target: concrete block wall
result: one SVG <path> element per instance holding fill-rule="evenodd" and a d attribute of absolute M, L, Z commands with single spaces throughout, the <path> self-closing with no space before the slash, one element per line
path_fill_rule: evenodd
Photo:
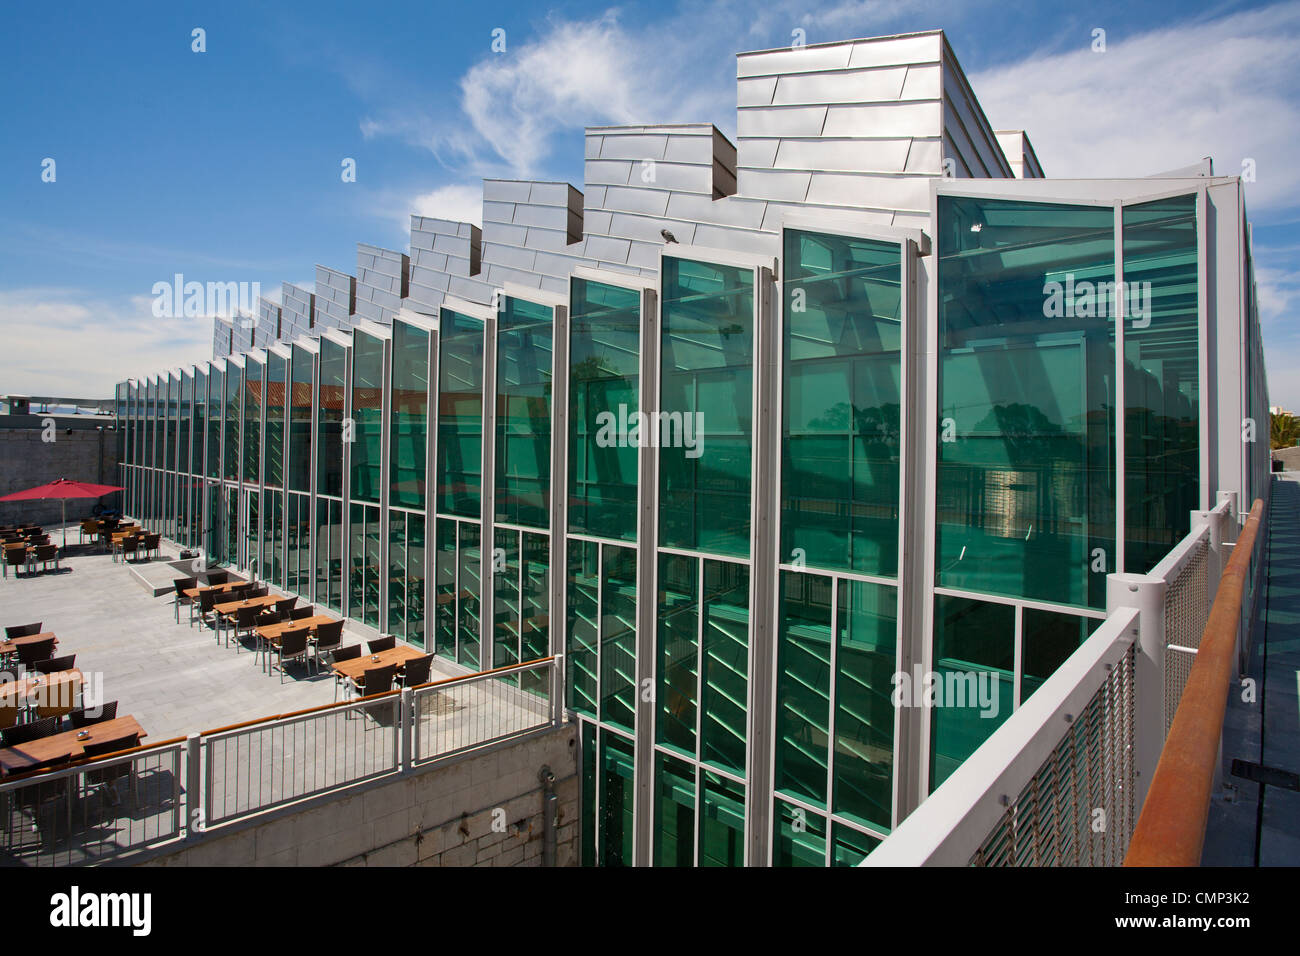
<path fill-rule="evenodd" d="M 318 264 L 316 268 L 315 299 L 315 325 L 319 327 L 349 329 L 354 323 L 356 296 L 356 277 Z"/>
<path fill-rule="evenodd" d="M 280 339 L 282 333 L 281 310 L 279 305 L 259 296 L 258 304 L 257 321 L 251 330 L 252 342 L 253 346 L 263 348 Z"/>
<path fill-rule="evenodd" d="M 562 293 L 567 291 L 568 277 L 573 268 L 588 261 L 581 249 L 583 238 L 583 194 L 567 183 L 500 180 L 484 180 L 481 280 L 490 288 L 499 288 L 508 282 Z"/>
<path fill-rule="evenodd" d="M 480 279 L 482 231 L 479 226 L 449 220 L 412 215 L 410 231 L 410 266 L 408 296 L 403 304 L 414 311 L 435 315 L 445 296 L 449 293 L 475 301 L 489 301 L 491 288 Z M 457 284 L 457 291 L 451 292 L 453 281 Z"/>
<path fill-rule="evenodd" d="M 122 458 L 122 432 L 115 430 L 112 417 L 78 419 L 36 415 L 0 415 L 0 497 L 62 478 L 112 485 L 121 484 L 118 464 Z M 45 525 L 59 523 L 63 510 L 59 501 L 0 502 L 0 525 L 30 520 Z M 66 502 L 68 520 L 73 521 L 90 515 L 97 501 L 93 499 L 71 499 Z M 120 492 L 99 500 L 106 507 L 120 508 Z M 46 418 L 52 418 L 55 424 L 51 443 L 43 440 Z"/>
<path fill-rule="evenodd" d="M 310 334 L 314 326 L 314 294 L 288 282 L 283 282 L 281 290 L 281 316 L 283 324 L 282 340 L 291 341 L 302 335 Z"/>
<path fill-rule="evenodd" d="M 363 243 L 358 243 L 355 305 L 356 316 L 389 326 L 408 293 L 407 287 L 411 260 L 406 254 Z"/>
<path fill-rule="evenodd" d="M 546 766 L 555 774 L 557 866 L 578 865 L 579 787 L 576 728 L 564 725 L 549 732 L 439 766 L 380 781 L 357 791 L 318 799 L 250 823 L 197 836 L 142 861 L 148 866 L 541 866 L 543 859 L 543 791 L 538 772 Z M 504 821 L 504 829 L 494 827 L 494 821 Z"/>

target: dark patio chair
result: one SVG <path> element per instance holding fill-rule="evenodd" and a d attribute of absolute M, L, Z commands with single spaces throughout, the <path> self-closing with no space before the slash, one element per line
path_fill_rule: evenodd
<path fill-rule="evenodd" d="M 80 729 L 99 723 L 115 719 L 118 707 L 118 701 L 114 700 L 97 705 L 90 705 L 75 709 L 67 715 L 73 729 Z"/>
<path fill-rule="evenodd" d="M 138 805 L 137 785 L 138 781 L 135 762 L 129 761 L 106 767 L 86 770 L 82 777 L 89 786 L 100 788 L 108 797 L 110 804 L 116 805 L 121 801 L 116 792 L 117 781 L 127 777 L 130 781 L 130 789 L 133 805 Z M 134 733 L 116 738 L 94 743 L 87 743 L 84 747 L 85 757 L 96 758 L 139 746 L 139 735 Z M 90 767 L 94 767 L 93 761 Z"/>
<path fill-rule="evenodd" d="M 176 623 L 179 623 L 179 606 L 192 604 L 192 600 L 182 592 L 198 587 L 198 577 L 184 577 L 173 580 L 174 594 L 173 601 Z"/>
<path fill-rule="evenodd" d="M 53 717 L 48 717 L 7 728 L 0 732 L 0 745 L 7 747 L 17 746 L 50 736 L 57 732 L 58 720 Z"/>
<path fill-rule="evenodd" d="M 56 645 L 56 640 L 53 636 L 37 642 L 18 646 L 16 652 L 19 662 L 27 669 L 32 669 L 36 661 L 42 661 L 50 658 Z"/>
<path fill-rule="evenodd" d="M 384 651 L 393 649 L 396 644 L 396 639 L 392 636 L 387 636 L 372 640 L 367 642 L 367 649 L 369 653 L 374 654 Z"/>
<path fill-rule="evenodd" d="M 41 633 L 42 623 L 38 622 L 30 624 L 5 627 L 5 635 L 6 639 L 10 639 L 27 636 L 32 636 Z"/>
<path fill-rule="evenodd" d="M 291 611 L 289 616 L 291 620 L 301 620 L 315 616 L 314 605 L 306 605 L 301 607 L 294 607 Z"/>
<path fill-rule="evenodd" d="M 32 669 L 43 674 L 51 674 L 74 669 L 76 654 L 63 656 L 33 662 Z"/>
<path fill-rule="evenodd" d="M 429 654 L 422 657 L 407 661 L 403 667 L 401 682 L 403 688 L 420 686 L 429 682 L 433 655 Z"/>
<path fill-rule="evenodd" d="M 281 683 L 283 683 L 286 662 L 293 660 L 306 661 L 308 653 L 308 640 L 311 628 L 304 626 L 295 628 L 289 628 L 281 632 L 279 640 L 274 647 L 281 674 Z"/>
<path fill-rule="evenodd" d="M 331 664 L 335 664 L 350 660 L 358 659 L 361 655 L 362 647 L 357 644 L 344 647 L 340 647 L 330 653 Z M 337 701 L 339 688 L 345 685 L 346 677 L 335 674 L 335 700 Z"/>

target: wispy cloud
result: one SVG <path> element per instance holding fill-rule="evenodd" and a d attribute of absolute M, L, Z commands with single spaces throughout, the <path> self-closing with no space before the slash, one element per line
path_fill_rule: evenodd
<path fill-rule="evenodd" d="M 1217 174 L 1240 175 L 1246 160 L 1253 160 L 1256 180 L 1245 188 L 1254 213 L 1300 206 L 1300 180 L 1291 169 L 1296 143 L 1300 141 L 1300 62 L 1300 3 L 1288 2 L 1265 8 L 1194 21 L 1129 37 L 1110 36 L 1104 53 L 1083 46 L 1075 51 L 1039 56 L 971 76 L 971 84 L 995 128 L 1026 128 L 1049 177 L 1140 176 L 1184 166 L 1211 155 Z"/>
<path fill-rule="evenodd" d="M 71 397 L 100 398 L 112 396 L 114 385 L 125 377 L 155 373 L 159 370 L 191 363 L 211 353 L 213 330 L 211 318 L 155 318 L 152 297 L 140 295 L 117 301 L 96 300 L 77 289 L 29 288 L 0 291 L 0 328 L 5 329 L 5 347 L 0 354 L 0 393 L 67 395 Z"/>

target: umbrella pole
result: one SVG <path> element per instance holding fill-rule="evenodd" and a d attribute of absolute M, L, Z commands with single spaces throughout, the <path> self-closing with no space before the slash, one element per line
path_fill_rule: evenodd
<path fill-rule="evenodd" d="M 62 499 L 61 504 L 62 504 L 63 532 L 63 541 L 62 550 L 66 553 L 66 534 L 67 530 L 66 523 L 66 499 Z"/>

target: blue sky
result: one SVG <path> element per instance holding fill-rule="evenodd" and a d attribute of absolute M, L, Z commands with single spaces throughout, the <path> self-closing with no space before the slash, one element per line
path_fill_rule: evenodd
<path fill-rule="evenodd" d="M 0 40 L 0 354 L 0 393 L 107 395 L 114 381 L 208 356 L 210 320 L 153 318 L 151 287 L 179 272 L 188 280 L 259 282 L 268 298 L 278 298 L 281 280 L 311 287 L 316 262 L 353 272 L 358 240 L 404 250 L 410 212 L 475 219 L 481 178 L 491 176 L 582 181 L 582 128 L 586 125 L 710 121 L 735 134 L 735 51 L 788 45 L 796 27 L 812 42 L 943 27 L 994 127 L 1026 128 L 1049 176 L 1143 175 L 1213 156 L 1217 173 L 1236 173 L 1253 158 L 1258 180 L 1248 185 L 1273 401 L 1300 409 L 1300 337 L 1293 317 L 1300 305 L 1300 181 L 1291 170 L 1300 126 L 1300 3 L 1104 2 L 1078 4 L 883 0 L 642 3 L 236 3 L 80 3 L 11 5 Z M 357 182 L 341 182 L 342 159 L 356 159 Z M 1090 50 L 1095 28 L 1106 30 L 1106 53 Z M 194 28 L 205 30 L 206 53 L 191 51 Z M 506 52 L 491 51 L 492 31 L 505 30 Z M 55 182 L 41 181 L 44 159 L 55 160 Z"/>

